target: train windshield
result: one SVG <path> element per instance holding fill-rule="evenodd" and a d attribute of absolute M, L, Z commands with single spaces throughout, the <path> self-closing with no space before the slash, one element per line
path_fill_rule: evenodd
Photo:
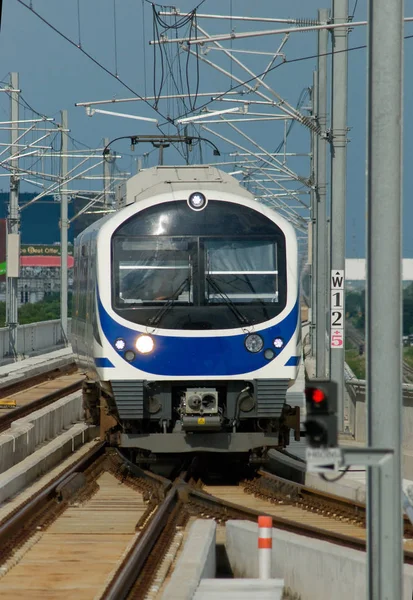
<path fill-rule="evenodd" d="M 187 240 L 158 238 L 142 240 L 138 239 L 116 238 L 114 247 L 117 269 L 117 306 L 147 303 L 161 303 L 173 298 L 179 293 L 175 301 L 179 303 L 193 303 L 191 280 L 191 257 L 189 253 L 189 245 Z"/>
<path fill-rule="evenodd" d="M 243 304 L 258 303 L 277 303 L 279 298 L 278 261 L 277 244 L 275 240 L 223 238 L 213 239 L 199 237 L 195 238 L 166 238 L 138 239 L 118 237 L 114 241 L 116 306 L 161 303 L 174 299 L 175 304 L 203 305 L 237 303 Z"/>
<path fill-rule="evenodd" d="M 277 245 L 274 240 L 219 239 L 217 240 L 205 240 L 205 264 L 206 270 L 205 297 L 208 304 L 222 303 L 227 296 L 233 303 L 269 302 L 278 302 L 279 293 L 278 286 Z"/>
<path fill-rule="evenodd" d="M 112 238 L 112 305 L 115 311 L 126 320 L 145 325 L 161 318 L 161 327 L 168 329 L 229 329 L 239 327 L 241 323 L 255 324 L 269 320 L 280 313 L 286 305 L 287 283 L 286 239 L 282 230 L 267 217 L 251 208 L 228 202 L 209 200 L 206 209 L 198 212 L 190 209 L 186 201 L 176 201 L 152 206 L 132 216 L 115 231 Z"/>

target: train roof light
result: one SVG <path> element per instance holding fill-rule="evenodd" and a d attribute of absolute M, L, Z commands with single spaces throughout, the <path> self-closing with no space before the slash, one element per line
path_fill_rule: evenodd
<path fill-rule="evenodd" d="M 191 209 L 197 211 L 203 210 L 206 206 L 207 204 L 207 200 L 203 193 L 198 192 L 194 192 L 189 196 L 188 200 L 188 204 Z"/>

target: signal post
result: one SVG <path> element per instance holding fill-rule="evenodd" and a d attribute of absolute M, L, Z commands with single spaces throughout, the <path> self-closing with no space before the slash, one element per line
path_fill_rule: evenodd
<path fill-rule="evenodd" d="M 367 447 L 363 448 L 345 447 L 338 446 L 338 388 L 336 383 L 325 379 L 318 379 L 308 382 L 305 392 L 307 409 L 307 419 L 305 425 L 308 445 L 306 452 L 307 471 L 318 473 L 323 476 L 327 473 L 341 471 L 338 476 L 330 481 L 336 481 L 344 475 L 350 467 L 362 466 L 366 468 L 366 487 L 367 483 L 367 469 L 373 470 L 377 475 L 377 482 L 375 503 L 378 510 L 380 526 L 382 521 L 387 518 L 386 510 L 387 504 L 386 499 L 388 492 L 388 479 L 382 475 L 387 472 L 391 472 L 397 463 L 397 455 L 394 449 Z M 371 576 L 370 569 L 366 568 L 368 600 L 386 600 L 390 597 L 401 597 L 388 595 L 390 583 L 387 587 L 382 586 L 378 589 L 371 585 Z M 372 513 L 368 511 L 367 526 L 367 537 L 371 536 L 372 531 L 375 524 Z M 409 517 L 413 519 L 412 502 L 404 495 L 404 507 Z M 385 555 L 388 542 L 391 547 L 393 541 L 381 537 L 381 555 Z M 371 563 L 371 547 L 367 546 L 368 557 L 367 566 Z M 379 569 L 379 565 L 375 564 L 375 570 Z M 380 566 L 385 572 L 385 565 Z"/>

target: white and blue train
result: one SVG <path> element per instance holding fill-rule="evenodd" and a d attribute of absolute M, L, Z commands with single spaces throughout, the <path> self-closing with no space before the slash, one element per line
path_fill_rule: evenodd
<path fill-rule="evenodd" d="M 118 191 L 117 210 L 91 225 L 76 239 L 72 333 L 74 350 L 88 375 L 84 388 L 85 405 L 88 418 L 101 426 L 101 435 L 115 445 L 129 450 L 135 460 L 142 462 L 149 458 L 186 453 L 216 452 L 248 456 L 259 461 L 271 447 L 286 446 L 292 428 L 299 434 L 299 409 L 286 404 L 286 389 L 295 382 L 300 359 L 300 311 L 298 285 L 296 236 L 292 226 L 276 212 L 260 203 L 231 176 L 211 166 L 187 166 L 183 167 L 156 167 L 141 172 L 127 181 Z"/>

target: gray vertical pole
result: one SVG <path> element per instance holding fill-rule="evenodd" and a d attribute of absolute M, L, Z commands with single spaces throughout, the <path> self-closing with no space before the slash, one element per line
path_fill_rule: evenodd
<path fill-rule="evenodd" d="M 68 124 L 67 110 L 61 111 L 61 171 L 60 175 L 61 179 L 60 193 L 61 209 L 60 225 L 61 241 L 61 286 L 60 297 L 61 325 L 63 338 L 66 342 L 68 338 L 68 269 L 67 265 L 68 259 L 68 230 L 69 226 L 68 217 L 68 198 L 66 186 L 66 182 L 68 169 L 68 159 L 67 155 L 68 147 L 68 138 L 67 134 Z"/>
<path fill-rule="evenodd" d="M 17 359 L 18 294 L 18 285 L 20 270 L 20 237 L 19 189 L 18 158 L 10 160 L 11 173 L 10 181 L 9 210 L 7 220 L 7 274 L 6 315 L 6 320 L 9 330 L 9 354 Z M 11 107 L 11 141 L 10 152 L 12 156 L 18 153 L 19 149 L 16 143 L 19 133 L 18 126 L 19 112 L 18 91 L 10 91 Z M 11 73 L 11 90 L 18 90 L 19 84 L 19 80 L 18 73 Z"/>
<path fill-rule="evenodd" d="M 159 165 L 162 166 L 163 164 L 164 150 L 164 146 L 161 141 L 159 148 Z"/>
<path fill-rule="evenodd" d="M 332 36 L 333 51 L 332 56 L 332 65 L 331 148 L 331 273 L 344 272 L 345 268 L 345 230 L 346 208 L 346 164 L 347 142 L 347 107 L 348 55 L 347 51 L 348 43 L 348 29 L 344 28 L 334 29 Z M 339 432 L 344 430 L 344 399 L 345 323 L 344 278 L 343 280 L 340 306 L 337 311 L 331 313 L 331 325 L 341 331 L 342 345 L 332 345 L 330 352 L 330 378 L 337 382 L 338 422 Z M 348 23 L 348 0 L 333 0 L 333 23 Z"/>
<path fill-rule="evenodd" d="M 311 133 L 311 172 L 313 183 L 313 188 L 311 191 L 311 212 L 310 216 L 311 236 L 311 356 L 316 357 L 316 308 L 317 286 L 317 236 L 316 228 L 317 210 L 317 166 L 319 137 L 317 133 L 313 131 Z M 312 113 L 313 119 L 317 119 L 318 73 L 314 70 L 313 75 L 312 102 Z"/>
<path fill-rule="evenodd" d="M 110 190 L 110 165 L 109 160 L 109 155 L 104 158 L 103 164 L 103 179 L 104 201 L 104 207 L 108 207 L 111 201 Z M 108 147 L 109 142 L 109 138 L 104 138 L 103 143 L 104 148 Z"/>
<path fill-rule="evenodd" d="M 368 11 L 369 34 L 368 47 L 367 199 L 367 360 L 368 442 L 370 446 L 381 446 L 394 450 L 394 464 L 384 464 L 379 474 L 376 469 L 368 469 L 368 574 L 369 598 L 376 600 L 403 598 L 403 570 L 401 495 L 401 447 L 402 381 L 401 358 L 402 332 L 401 328 L 402 300 L 401 270 L 402 194 L 403 163 L 402 152 L 403 28 L 404 5 L 403 0 L 370 0 Z M 386 482 L 380 491 L 380 480 Z"/>
<path fill-rule="evenodd" d="M 319 139 L 317 146 L 317 199 L 316 232 L 317 261 L 316 274 L 316 377 L 326 377 L 326 345 L 327 323 L 326 289 L 328 284 L 326 259 L 327 255 L 326 193 L 327 187 L 327 171 L 326 167 L 327 149 L 327 139 Z M 318 121 L 322 134 L 326 132 L 327 126 L 327 67 L 328 33 L 326 29 L 318 30 L 318 72 L 317 99 Z M 322 9 L 317 12 L 320 23 L 327 23 L 329 16 L 329 9 Z"/>

